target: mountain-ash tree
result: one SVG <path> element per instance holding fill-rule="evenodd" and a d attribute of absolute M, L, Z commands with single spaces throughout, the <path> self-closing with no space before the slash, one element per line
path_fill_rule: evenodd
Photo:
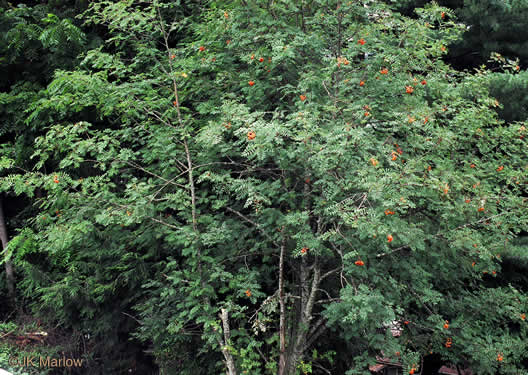
<path fill-rule="evenodd" d="M 164 374 L 366 374 L 379 354 L 402 363 L 406 372 L 419 371 L 423 358 L 431 353 L 480 374 L 513 373 L 527 360 L 527 298 L 513 286 L 488 287 L 487 281 L 501 276 L 501 258 L 509 253 L 512 240 L 527 223 L 526 123 L 505 124 L 495 113 L 496 102 L 484 84 L 489 73 L 484 68 L 473 74 L 456 72 L 441 59 L 462 29 L 442 16 L 448 10 L 433 4 L 418 10 L 419 19 L 405 18 L 380 2 L 298 1 L 263 2 L 245 1 L 203 3 L 200 12 L 163 1 L 92 2 L 86 20 L 108 28 L 107 48 L 86 51 L 81 69 L 58 72 L 47 90 L 48 97 L 34 104 L 27 122 L 49 119 L 48 133 L 37 140 L 36 168 L 53 159 L 55 168 L 4 178 L 1 187 L 27 194 L 38 186 L 46 190 L 39 215 L 32 224 L 35 250 L 14 255 L 18 266 L 40 275 L 24 285 L 39 296 L 35 308 L 75 329 L 92 332 L 95 341 L 135 325 L 134 335 L 149 346 Z M 98 120 L 89 121 L 81 115 L 86 108 L 97 112 Z"/>

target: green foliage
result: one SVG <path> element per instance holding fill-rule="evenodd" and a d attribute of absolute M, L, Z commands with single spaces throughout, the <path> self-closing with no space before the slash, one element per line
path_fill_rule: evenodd
<path fill-rule="evenodd" d="M 528 118 L 528 113 L 526 109 L 528 106 L 528 71 L 523 71 L 518 74 L 502 73 L 493 74 L 490 78 L 490 93 L 499 100 L 502 105 L 499 110 L 499 115 L 508 122 L 519 121 L 526 121 Z"/>
<path fill-rule="evenodd" d="M 482 1 L 464 0 L 440 0 L 439 4 L 453 9 L 443 8 L 445 21 L 461 22 L 467 26 L 463 37 L 451 46 L 449 53 L 444 59 L 460 70 L 476 68 L 489 63 L 495 70 L 500 68 L 501 63 L 494 59 L 490 61 L 490 56 L 497 55 L 503 60 L 507 59 L 514 63 L 509 66 L 505 73 L 491 74 L 490 79 L 490 91 L 492 96 L 497 98 L 501 105 L 498 112 L 501 118 L 507 122 L 527 120 L 526 99 L 528 92 L 526 86 L 526 77 L 523 72 L 528 65 L 528 57 L 526 53 L 526 30 L 524 22 L 528 15 L 528 1 L 500 1 L 490 0 Z M 396 9 L 410 16 L 415 16 L 415 8 L 425 5 L 426 1 L 420 0 L 407 0 L 395 2 Z"/>
<path fill-rule="evenodd" d="M 272 374 L 279 372 L 280 344 L 279 319 L 285 323 L 286 374 L 321 373 L 327 367 L 332 373 L 365 374 L 381 352 L 396 360 L 397 351 L 406 370 L 431 351 L 452 363 L 471 366 L 479 374 L 520 372 L 526 358 L 526 322 L 521 317 L 528 309 L 528 300 L 515 285 L 493 285 L 501 278 L 503 258 L 527 259 L 514 238 L 528 226 L 526 194 L 526 122 L 510 123 L 499 119 L 489 82 L 496 77 L 483 67 L 472 74 L 455 71 L 441 60 L 450 44 L 459 39 L 464 27 L 440 16 L 445 9 L 433 3 L 416 10 L 416 20 L 404 17 L 382 3 L 299 2 L 211 2 L 197 9 L 191 2 L 93 2 L 83 16 L 89 25 L 107 27 L 107 45 L 87 51 L 77 69 L 56 69 L 53 81 L 26 107 L 25 124 L 40 124 L 28 170 L 11 173 L 18 163 L 7 147 L 3 147 L 1 191 L 35 198 L 36 213 L 7 249 L 24 277 L 18 288 L 30 297 L 33 312 L 68 330 L 92 337 L 83 353 L 95 372 L 124 373 L 133 363 L 119 360 L 130 339 L 146 344 L 163 373 L 194 374 L 223 373 L 230 356 L 239 373 Z M 51 49 L 69 24 L 49 15 L 43 21 L 49 31 L 38 39 Z M 82 34 L 68 33 L 76 44 L 83 42 Z M 499 352 L 506 358 L 500 369 L 496 357 Z M 284 286 L 278 284 L 283 258 Z M 228 311 L 228 320 L 222 322 L 221 311 Z M 13 97 L 0 97 L 7 104 Z"/>
<path fill-rule="evenodd" d="M 497 52 L 510 57 L 518 56 L 526 63 L 528 59 L 525 42 L 528 36 L 525 26 L 525 21 L 528 16 L 528 1 L 524 0 L 511 0 L 503 1 L 489 0 L 485 1 L 465 0 L 464 6 L 457 10 L 457 13 L 464 23 L 471 25 L 470 31 L 463 41 L 467 49 L 470 45 L 473 50 L 477 50 L 481 59 L 486 59 L 493 52 Z"/>
<path fill-rule="evenodd" d="M 85 34 L 67 18 L 62 19 L 53 13 L 54 9 L 46 5 L 40 5 L 33 7 L 28 7 L 21 5 L 16 8 L 0 9 L 1 29 L 0 49 L 3 57 L 0 62 L 3 72 L 1 78 L 3 90 L 8 82 L 13 83 L 16 79 L 43 83 L 56 67 L 72 68 L 76 57 L 82 50 L 86 42 Z M 16 65 L 24 65 L 24 75 L 20 75 Z"/>

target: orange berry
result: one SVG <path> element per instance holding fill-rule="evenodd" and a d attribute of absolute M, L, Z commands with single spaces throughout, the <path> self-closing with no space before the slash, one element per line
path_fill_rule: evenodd
<path fill-rule="evenodd" d="M 249 131 L 247 134 L 247 136 L 248 140 L 252 140 L 256 137 L 256 133 L 252 131 Z"/>
<path fill-rule="evenodd" d="M 423 85 L 426 85 L 427 83 L 427 82 L 425 79 L 421 81 L 422 86 Z"/>
<path fill-rule="evenodd" d="M 470 199 L 466 199 L 465 202 L 465 203 L 469 204 L 467 203 L 470 203 L 471 200 Z"/>
<path fill-rule="evenodd" d="M 201 46 L 199 47 L 199 51 L 204 51 L 205 49 L 205 47 Z"/>
<path fill-rule="evenodd" d="M 173 53 L 171 56 L 171 59 L 174 59 L 176 57 Z"/>
<path fill-rule="evenodd" d="M 497 361 L 501 362 L 503 361 L 503 357 L 502 353 L 498 353 L 497 357 Z"/>
<path fill-rule="evenodd" d="M 410 369 L 409 374 L 411 374 L 411 375 L 415 373 L 415 369 L 413 368 L 411 368 L 411 371 Z"/>
<path fill-rule="evenodd" d="M 410 322 L 407 320 L 405 320 L 404 323 L 406 325 L 408 325 Z"/>
<path fill-rule="evenodd" d="M 446 47 L 445 46 L 441 46 L 441 49 L 440 47 L 441 51 L 445 52 L 446 51 Z"/>
<path fill-rule="evenodd" d="M 255 56 L 253 53 L 250 58 L 253 60 L 255 57 Z"/>
<path fill-rule="evenodd" d="M 251 292 L 249 289 L 245 291 L 246 296 L 249 297 L 251 296 Z"/>
<path fill-rule="evenodd" d="M 229 16 L 227 12 L 224 12 L 224 17 L 227 19 Z"/>
<path fill-rule="evenodd" d="M 249 86 L 253 86 L 255 83 L 254 81 L 248 81 Z"/>
<path fill-rule="evenodd" d="M 384 68 L 381 70 L 380 71 L 381 74 L 386 74 L 384 75 L 388 74 L 388 69 L 386 68 Z"/>
<path fill-rule="evenodd" d="M 370 114 L 367 110 L 364 114 L 365 117 L 368 117 Z"/>
<path fill-rule="evenodd" d="M 441 18 L 444 19 L 445 17 L 445 12 L 441 12 Z"/>
<path fill-rule="evenodd" d="M 376 159 L 372 158 L 370 158 L 370 161 L 373 166 L 375 166 L 379 163 L 378 162 Z"/>
<path fill-rule="evenodd" d="M 502 171 L 504 168 L 504 166 L 499 166 L 497 169 L 498 172 Z"/>
<path fill-rule="evenodd" d="M 226 44 L 230 44 L 231 40 L 227 40 L 226 43 Z"/>
<path fill-rule="evenodd" d="M 387 240 L 389 243 L 392 242 L 393 238 L 394 237 L 390 234 L 388 235 L 387 236 Z"/>
<path fill-rule="evenodd" d="M 173 105 L 176 106 L 178 105 L 178 102 L 177 101 L 173 101 Z"/>
<path fill-rule="evenodd" d="M 366 43 L 364 39 L 362 38 L 358 40 L 358 44 L 363 45 Z"/>
<path fill-rule="evenodd" d="M 521 320 L 525 321 L 524 320 L 526 319 L 526 315 L 527 314 L 523 313 L 520 315 Z"/>
<path fill-rule="evenodd" d="M 478 210 L 478 212 L 480 212 L 484 211 L 484 207 L 479 207 Z"/>
<path fill-rule="evenodd" d="M 306 100 L 306 96 L 304 95 L 300 95 L 300 99 L 301 101 L 305 101 Z"/>
<path fill-rule="evenodd" d="M 414 91 L 413 87 L 409 86 L 406 86 L 406 93 L 410 94 Z"/>
<path fill-rule="evenodd" d="M 308 250 L 308 248 L 304 247 L 301 249 L 301 253 L 305 254 Z"/>
<path fill-rule="evenodd" d="M 470 166 L 470 168 L 474 168 L 477 166 L 473 163 L 471 163 Z"/>
<path fill-rule="evenodd" d="M 259 59 L 259 62 L 263 62 L 264 60 L 263 56 L 262 58 L 261 56 Z"/>
<path fill-rule="evenodd" d="M 473 268 L 476 264 L 476 262 L 472 262 L 472 263 Z"/>
<path fill-rule="evenodd" d="M 364 264 L 365 263 L 361 260 L 357 260 L 356 262 L 355 260 L 355 265 L 359 266 L 363 266 Z"/>
<path fill-rule="evenodd" d="M 446 320 L 443 326 L 444 329 L 448 329 L 449 327 L 449 321 Z"/>

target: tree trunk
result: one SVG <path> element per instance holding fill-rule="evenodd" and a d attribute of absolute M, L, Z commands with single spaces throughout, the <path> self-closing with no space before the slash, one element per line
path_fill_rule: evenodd
<path fill-rule="evenodd" d="M 301 271 L 301 305 L 299 317 L 297 324 L 297 328 L 295 337 L 291 337 L 290 342 L 290 348 L 287 362 L 285 375 L 291 375 L 295 374 L 297 366 L 301 360 L 305 349 L 306 342 L 311 326 L 313 318 L 312 312 L 321 278 L 321 270 L 320 270 L 317 257 L 316 258 L 313 265 L 313 274 L 311 282 L 312 286 L 309 286 L 308 273 L 305 266 Z"/>
<path fill-rule="evenodd" d="M 302 359 L 305 350 L 309 332 L 313 325 L 313 310 L 319 285 L 321 280 L 321 276 L 318 256 L 315 254 L 313 263 L 309 265 L 307 256 L 301 257 L 299 273 L 299 280 L 300 302 L 297 303 L 298 308 L 296 312 L 296 322 L 291 322 L 292 330 L 288 342 L 287 356 L 283 365 L 283 360 L 282 349 L 279 367 L 279 375 L 294 375 L 298 365 Z M 304 186 L 305 208 L 309 213 L 312 207 L 310 195 L 310 179 L 311 175 L 308 171 L 304 177 L 305 182 Z M 319 228 L 313 229 L 318 232 Z M 281 273 L 278 277 L 283 277 Z M 281 369 L 281 364 L 285 367 Z M 281 319 L 283 315 L 281 310 Z"/>
<path fill-rule="evenodd" d="M 14 270 L 12 262 L 9 260 L 5 262 L 6 278 L 8 291 L 8 295 L 11 302 L 14 303 L 15 299 L 15 285 Z M 2 244 L 2 248 L 5 252 L 8 244 L 8 238 L 6 225 L 4 216 L 3 207 L 3 200 L 0 196 L 0 240 Z"/>
<path fill-rule="evenodd" d="M 286 240 L 283 234 L 283 238 L 280 251 L 279 270 L 279 293 L 280 315 L 279 331 L 280 345 L 279 372 L 278 370 L 278 375 L 284 375 L 286 368 L 286 336 L 285 332 L 286 328 L 286 313 L 284 297 L 284 259 L 286 243 Z"/>
<path fill-rule="evenodd" d="M 221 309 L 220 318 L 222 322 L 224 339 L 223 342 L 220 339 L 219 342 L 220 346 L 225 359 L 225 363 L 227 368 L 227 375 L 237 375 L 234 358 L 232 356 L 228 346 L 230 345 L 230 331 L 228 313 L 227 309 Z"/>

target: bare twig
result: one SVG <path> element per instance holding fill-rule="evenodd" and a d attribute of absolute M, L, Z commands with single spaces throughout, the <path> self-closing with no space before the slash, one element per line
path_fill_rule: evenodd
<path fill-rule="evenodd" d="M 137 323 L 142 324 L 142 322 L 133 316 L 125 312 L 122 312 L 122 314 L 131 318 L 137 322 Z"/>
<path fill-rule="evenodd" d="M 227 210 L 235 214 L 254 226 L 271 242 L 277 247 L 279 247 L 279 246 L 276 241 L 271 238 L 261 227 L 260 225 L 244 215 L 238 211 L 233 209 L 229 207 L 226 207 Z"/>
<path fill-rule="evenodd" d="M 406 245 L 402 246 L 387 252 L 378 254 L 377 253 L 376 258 L 380 258 L 394 253 L 410 247 L 409 245 Z"/>

